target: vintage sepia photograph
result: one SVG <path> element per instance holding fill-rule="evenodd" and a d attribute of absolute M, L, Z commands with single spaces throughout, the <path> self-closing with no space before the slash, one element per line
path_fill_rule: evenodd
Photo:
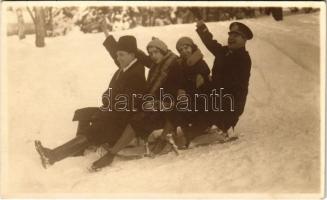
<path fill-rule="evenodd" d="M 0 198 L 201 198 L 260 198 L 319 199 L 325 196 L 325 99 L 326 59 L 326 2 L 226 2 L 130 1 L 84 2 L 80 1 L 54 2 L 6 1 L 1 3 L 1 72 Z"/>

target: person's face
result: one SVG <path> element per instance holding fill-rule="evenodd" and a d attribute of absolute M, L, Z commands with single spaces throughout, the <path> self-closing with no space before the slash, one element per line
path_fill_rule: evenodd
<path fill-rule="evenodd" d="M 237 49 L 241 48 L 245 46 L 246 40 L 240 33 L 234 32 L 229 32 L 228 43 L 229 50 L 230 49 Z"/>
<path fill-rule="evenodd" d="M 179 48 L 179 52 L 182 58 L 186 59 L 190 57 L 191 56 L 193 51 L 191 46 L 189 45 L 183 45 Z"/>
<path fill-rule="evenodd" d="M 164 56 L 161 51 L 157 48 L 153 47 L 149 47 L 148 49 L 148 53 L 150 57 L 151 60 L 156 64 L 158 64 L 163 60 Z"/>
<path fill-rule="evenodd" d="M 117 61 L 119 62 L 119 66 L 122 68 L 124 68 L 128 66 L 128 64 L 135 59 L 135 55 L 134 53 L 130 53 L 125 51 L 118 50 L 120 51 L 117 51 Z"/>

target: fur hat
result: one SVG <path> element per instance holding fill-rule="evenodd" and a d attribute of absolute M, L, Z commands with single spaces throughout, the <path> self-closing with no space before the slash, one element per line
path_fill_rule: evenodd
<path fill-rule="evenodd" d="M 166 53 L 168 51 L 168 47 L 167 46 L 164 42 L 159 39 L 155 37 L 152 37 L 152 40 L 148 43 L 147 47 L 147 51 L 150 47 L 154 47 L 159 49 Z"/>
<path fill-rule="evenodd" d="M 136 53 L 137 51 L 137 44 L 136 39 L 135 37 L 130 35 L 128 35 L 120 37 L 117 43 L 117 50 L 119 50 L 129 52 Z"/>
<path fill-rule="evenodd" d="M 182 37 L 177 41 L 176 46 L 177 51 L 179 51 L 180 48 L 184 45 L 188 45 L 192 47 L 192 48 L 196 47 L 196 46 L 193 41 L 190 37 Z"/>

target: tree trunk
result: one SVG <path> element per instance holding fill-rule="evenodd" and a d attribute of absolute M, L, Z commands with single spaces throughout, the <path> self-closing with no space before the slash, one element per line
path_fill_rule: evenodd
<path fill-rule="evenodd" d="M 203 20 L 206 21 L 208 20 L 207 13 L 207 9 L 205 6 L 203 9 L 202 7 L 202 12 Z"/>
<path fill-rule="evenodd" d="M 36 7 L 34 8 L 35 14 L 35 23 L 36 39 L 35 41 L 36 47 L 44 47 L 45 45 L 45 36 L 46 32 L 45 27 L 45 15 L 44 8 L 42 7 Z"/>
<path fill-rule="evenodd" d="M 50 7 L 47 9 L 47 13 L 49 16 L 49 20 L 47 26 L 48 30 L 50 31 L 50 35 L 53 36 L 54 36 L 53 33 L 54 29 L 53 24 L 53 18 L 52 11 L 52 7 Z"/>
<path fill-rule="evenodd" d="M 21 40 L 25 38 L 25 25 L 23 15 L 22 10 L 23 9 L 20 8 L 16 9 L 16 10 L 18 25 L 18 35 L 20 40 Z"/>

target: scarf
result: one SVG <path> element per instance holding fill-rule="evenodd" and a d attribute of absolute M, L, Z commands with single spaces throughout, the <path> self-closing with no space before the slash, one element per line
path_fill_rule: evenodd
<path fill-rule="evenodd" d="M 184 61 L 187 66 L 192 66 L 196 64 L 198 62 L 203 59 L 203 55 L 201 51 L 198 49 L 196 49 L 189 58 L 188 57 L 185 62 L 184 60 L 185 59 L 180 58 L 179 61 L 180 64 L 182 64 L 182 61 L 183 63 Z"/>
<path fill-rule="evenodd" d="M 155 95 L 156 92 L 164 82 L 167 78 L 170 68 L 171 64 L 177 59 L 177 57 L 173 52 L 169 51 L 168 52 L 164 57 L 162 61 L 158 64 L 153 64 L 153 65 L 150 70 L 148 79 L 149 93 L 153 95 Z"/>

